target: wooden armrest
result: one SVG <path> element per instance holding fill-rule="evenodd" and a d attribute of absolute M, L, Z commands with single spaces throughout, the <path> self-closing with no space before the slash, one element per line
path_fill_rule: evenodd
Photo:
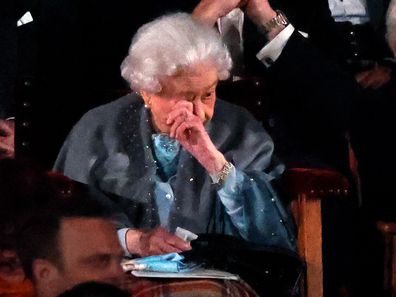
<path fill-rule="evenodd" d="M 298 246 L 300 255 L 306 264 L 306 273 L 305 284 L 302 288 L 303 292 L 302 296 L 313 297 L 323 297 L 323 272 L 322 249 L 322 229 L 321 206 L 321 198 L 340 196 L 346 196 L 349 192 L 349 183 L 346 177 L 336 171 L 327 169 L 301 168 L 291 168 L 284 173 L 282 183 L 283 188 L 291 199 L 291 207 L 298 229 Z"/>
<path fill-rule="evenodd" d="M 321 198 L 333 196 L 345 196 L 349 194 L 350 190 L 350 185 L 348 179 L 340 173 L 336 171 L 328 169 L 304 168 L 290 168 L 284 173 L 282 183 L 284 186 L 287 193 L 293 197 L 297 196 L 299 194 L 305 194 L 309 198 Z"/>
<path fill-rule="evenodd" d="M 377 223 L 377 227 L 384 237 L 384 245 L 385 243 L 384 250 L 384 276 L 383 274 L 384 280 L 383 285 L 386 292 L 391 296 L 396 296 L 396 222 L 381 222 L 381 221 Z"/>
<path fill-rule="evenodd" d="M 72 195 L 75 188 L 75 182 L 70 179 L 64 175 L 60 173 L 53 171 L 47 171 L 46 174 L 50 181 L 51 186 L 52 186 L 54 191 L 58 194 L 60 198 L 70 198 Z"/>

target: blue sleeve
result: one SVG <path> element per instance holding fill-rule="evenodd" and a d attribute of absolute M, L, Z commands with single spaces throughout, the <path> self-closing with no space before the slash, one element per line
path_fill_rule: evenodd
<path fill-rule="evenodd" d="M 268 174 L 261 172 L 243 172 L 233 167 L 222 188 L 218 191 L 218 195 L 233 225 L 238 231 L 241 236 L 246 240 L 269 246 L 278 246 L 294 250 L 296 249 L 295 242 L 293 221 L 290 216 L 285 210 L 271 184 L 272 177 Z"/>
<path fill-rule="evenodd" d="M 125 257 L 126 256 L 130 256 L 130 254 L 127 248 L 126 235 L 126 234 L 129 229 L 130 228 L 122 228 L 117 230 L 117 234 L 119 241 L 120 244 L 123 249 Z"/>

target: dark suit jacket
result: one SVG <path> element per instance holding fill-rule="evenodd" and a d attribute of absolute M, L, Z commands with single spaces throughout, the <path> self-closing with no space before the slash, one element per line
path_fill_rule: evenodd
<path fill-rule="evenodd" d="M 313 44 L 319 48 L 323 52 L 331 58 L 342 61 L 345 57 L 345 52 L 349 42 L 350 36 L 345 36 L 350 32 L 341 31 L 332 17 L 327 0 L 304 0 L 300 1 L 280 0 L 274 0 L 274 6 L 278 7 L 286 12 L 289 18 L 298 29 L 308 33 Z M 385 33 L 385 16 L 386 10 L 389 4 L 389 0 L 366 0 L 370 19 L 369 30 L 370 28 L 370 42 L 372 43 L 373 53 L 376 59 L 392 56 L 384 37 Z"/>
<path fill-rule="evenodd" d="M 265 36 L 259 33 L 255 25 L 245 18 L 244 33 L 244 49 L 245 75 L 251 77 L 262 77 L 268 81 L 268 91 L 271 103 L 271 134 L 274 139 L 276 152 L 288 165 L 330 167 L 348 171 L 348 158 L 345 134 L 348 126 L 350 107 L 359 92 L 358 88 L 352 77 L 323 53 L 314 42 L 305 40 L 300 34 L 295 33 L 284 50 L 278 61 L 268 69 L 256 58 L 256 54 L 267 42 Z M 307 0 L 301 1 L 280 0 L 270 1 L 273 7 L 284 10 L 291 21 L 297 28 L 309 32 L 314 26 L 314 21 L 319 20 L 318 29 L 328 30 L 320 27 L 334 23 L 326 0 Z M 180 8 L 186 11 L 191 11 L 199 1 L 194 0 L 186 1 L 171 0 L 166 2 L 165 7 L 157 6 L 157 13 L 174 10 Z M 257 107 L 251 102 L 244 105 L 252 110 Z"/>
<path fill-rule="evenodd" d="M 357 157 L 359 161 L 359 172 L 361 180 L 363 196 L 363 207 L 375 220 L 394 220 L 396 216 L 396 199 L 394 199 L 394 182 L 396 178 L 396 174 L 394 169 L 396 166 L 396 155 L 395 157 L 396 146 L 394 140 L 394 132 L 396 125 L 396 103 L 394 99 L 396 92 L 396 77 L 393 77 L 391 81 L 382 87 L 376 90 L 368 90 L 364 95 L 356 106 L 353 111 L 351 130 L 351 141 Z"/>
<path fill-rule="evenodd" d="M 261 73 L 266 77 L 269 87 L 272 112 L 272 133 L 277 153 L 281 159 L 291 166 L 303 166 L 328 167 L 348 172 L 348 150 L 345 136 L 349 125 L 351 106 L 359 95 L 359 89 L 352 76 L 341 67 L 336 64 L 313 46 L 311 42 L 295 32 L 290 39 L 279 58 L 269 69 L 262 69 Z M 253 71 L 258 76 L 259 67 L 264 68 L 261 64 L 257 64 Z M 251 53 L 250 57 L 256 57 Z"/>

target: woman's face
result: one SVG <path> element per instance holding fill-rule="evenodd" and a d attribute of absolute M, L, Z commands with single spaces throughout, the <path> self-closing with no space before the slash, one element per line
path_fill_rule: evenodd
<path fill-rule="evenodd" d="M 167 124 L 168 115 L 176 104 L 181 101 L 188 101 L 192 103 L 193 107 L 193 113 L 201 119 L 203 123 L 211 119 L 213 115 L 216 96 L 215 90 L 218 82 L 217 69 L 210 64 L 200 64 L 192 68 L 185 71 L 179 71 L 176 75 L 162 79 L 160 84 L 164 87 L 159 94 L 153 94 L 142 91 L 141 93 L 147 107 L 150 109 L 154 126 L 157 131 L 163 133 L 169 133 L 171 125 Z"/>

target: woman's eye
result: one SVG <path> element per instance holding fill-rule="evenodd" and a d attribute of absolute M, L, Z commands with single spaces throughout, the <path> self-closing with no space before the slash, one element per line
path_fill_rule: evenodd
<path fill-rule="evenodd" d="M 184 100 L 191 101 L 193 101 L 194 97 L 194 95 L 192 94 L 183 94 L 185 95 L 181 95 L 180 98 Z"/>

